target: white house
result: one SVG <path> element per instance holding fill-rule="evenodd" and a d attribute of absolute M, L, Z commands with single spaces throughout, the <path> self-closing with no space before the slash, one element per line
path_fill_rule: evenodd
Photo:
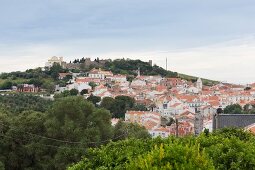
<path fill-rule="evenodd" d="M 88 76 L 91 78 L 96 78 L 104 80 L 107 76 L 113 76 L 113 73 L 110 71 L 104 71 L 100 69 L 102 68 L 96 69 L 95 68 L 90 71 Z"/>

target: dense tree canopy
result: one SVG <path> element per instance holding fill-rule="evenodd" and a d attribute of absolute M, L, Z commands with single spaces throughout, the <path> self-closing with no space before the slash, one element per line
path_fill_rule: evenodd
<path fill-rule="evenodd" d="M 227 106 L 224 110 L 224 114 L 241 114 L 242 112 L 242 107 L 238 104 L 235 104 Z"/>
<path fill-rule="evenodd" d="M 137 75 L 137 71 L 139 67 L 140 68 L 141 74 L 144 75 L 159 75 L 169 77 L 176 77 L 179 75 L 175 72 L 167 71 L 161 67 L 157 66 L 158 65 L 151 66 L 149 62 L 144 62 L 140 60 L 132 60 L 118 59 L 113 61 L 109 61 L 105 64 L 105 68 L 103 69 L 111 70 L 113 73 L 118 74 L 122 74 Z"/>
<path fill-rule="evenodd" d="M 65 98 L 61 98 L 56 101 L 48 112 L 24 111 L 15 116 L 7 111 L 1 110 L 0 113 L 0 123 L 1 139 L 1 146 L 0 147 L 1 153 L 0 161 L 4 163 L 6 169 L 23 169 L 27 168 L 40 169 L 64 169 L 68 164 L 79 160 L 86 151 L 86 147 L 90 147 L 101 144 L 101 141 L 107 141 L 113 137 L 113 130 L 110 122 L 111 114 L 105 110 L 97 109 L 90 103 L 79 97 L 67 97 Z"/>
<path fill-rule="evenodd" d="M 122 139 L 134 138 L 139 139 L 146 139 L 150 138 L 150 136 L 148 132 L 145 128 L 146 127 L 141 127 L 140 125 L 131 123 L 128 123 L 121 120 L 115 125 L 114 132 L 114 137 L 115 141 Z"/>
<path fill-rule="evenodd" d="M 91 95 L 86 99 L 91 102 L 96 106 L 97 106 L 97 102 L 98 104 L 101 100 L 102 99 L 98 96 Z"/>
<path fill-rule="evenodd" d="M 255 106 L 250 104 L 246 104 L 243 108 L 238 104 L 232 104 L 234 105 L 230 105 L 225 108 L 223 112 L 225 114 L 255 114 Z"/>
<path fill-rule="evenodd" d="M 146 138 L 150 137 L 143 127 L 137 125 L 120 123 L 116 127 L 111 126 L 111 113 L 104 109 L 95 107 L 92 103 L 80 96 L 71 96 L 56 98 L 54 102 L 45 100 L 39 97 L 28 95 L 14 95 L 1 98 L 0 113 L 0 167 L 3 166 L 8 170 L 19 169 L 65 169 L 68 165 L 78 161 L 87 153 L 87 149 L 91 147 L 97 147 L 108 143 L 113 140 L 115 141 L 132 137 L 142 138 Z M 127 136 L 126 130 L 129 131 Z"/>
<path fill-rule="evenodd" d="M 77 163 L 68 169 L 72 170 L 93 169 L 188 169 L 199 169 L 210 170 L 217 169 L 221 170 L 230 169 L 255 169 L 255 158 L 254 160 L 255 149 L 254 136 L 242 130 L 234 129 L 225 129 L 209 134 L 202 134 L 198 137 L 194 137 L 190 136 L 182 138 L 177 138 L 173 136 L 166 139 L 157 138 L 155 139 L 132 139 L 116 142 L 109 143 L 109 144 L 100 148 L 92 149 L 88 152 L 81 162 Z"/>
<path fill-rule="evenodd" d="M 11 95 L 6 95 L 4 96 L 0 95 L 0 106 L 1 106 L 7 109 L 12 113 L 14 113 L 16 114 L 26 110 L 31 110 L 44 112 L 45 111 L 51 106 L 52 102 L 53 101 L 43 99 L 41 97 L 28 94 L 9 94 Z"/>
<path fill-rule="evenodd" d="M 134 110 L 135 104 L 135 99 L 128 96 L 118 96 L 114 98 L 108 97 L 103 98 L 102 102 L 101 102 L 100 106 L 108 110 L 112 113 L 114 118 L 124 118 L 127 110 Z"/>

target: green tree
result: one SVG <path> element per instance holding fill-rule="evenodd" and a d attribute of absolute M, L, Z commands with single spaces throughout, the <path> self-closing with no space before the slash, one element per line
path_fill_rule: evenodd
<path fill-rule="evenodd" d="M 45 81 L 44 81 L 41 87 L 47 91 L 45 92 L 52 93 L 55 91 L 55 83 L 52 81 L 47 80 Z"/>
<path fill-rule="evenodd" d="M 151 139 L 130 139 L 113 142 L 99 148 L 89 150 L 86 156 L 78 163 L 69 168 L 70 170 L 93 169 L 170 169 L 220 169 L 218 170 L 231 169 L 235 170 L 242 169 L 255 169 L 255 158 L 254 160 L 255 149 L 254 136 L 240 129 L 222 129 L 222 130 L 206 134 L 202 133 L 199 137 L 189 136 L 179 138 L 171 136 L 166 139 L 159 138 Z"/>
<path fill-rule="evenodd" d="M 32 110 L 41 112 L 45 112 L 52 104 L 52 102 L 53 101 L 44 99 L 38 96 L 31 95 L 19 93 L 17 94 L 15 94 L 3 96 L 0 95 L 0 105 L 13 114 L 16 115 L 26 110 Z"/>
<path fill-rule="evenodd" d="M 148 153 L 146 153 L 142 155 L 136 159 L 133 160 L 128 164 L 126 169 L 181 169 L 192 169 L 209 170 L 213 170 L 215 169 L 212 162 L 209 158 L 205 152 L 201 152 L 199 146 L 196 145 L 190 146 L 189 145 L 183 146 L 178 143 L 174 143 L 170 145 L 166 144 L 162 144 L 159 146 L 156 145 L 154 149 L 153 149 Z"/>
<path fill-rule="evenodd" d="M 89 87 L 90 85 L 93 91 L 97 85 L 97 84 L 93 82 L 89 82 Z"/>
<path fill-rule="evenodd" d="M 43 81 L 41 79 L 37 78 L 32 78 L 34 79 L 30 79 L 30 82 L 29 80 L 28 84 L 32 84 L 36 87 L 41 87 L 43 85 Z"/>
<path fill-rule="evenodd" d="M 132 110 L 141 111 L 148 111 L 147 107 L 143 104 L 140 104 L 136 103 L 133 108 Z"/>
<path fill-rule="evenodd" d="M 124 122 L 120 120 L 115 126 L 114 129 L 114 141 L 121 140 L 128 138 L 145 139 L 149 139 L 151 137 L 148 132 L 145 128 L 146 127 L 141 126 L 137 124 L 129 123 Z"/>
<path fill-rule="evenodd" d="M 96 106 L 97 106 L 97 102 L 98 104 L 101 100 L 102 99 L 98 96 L 95 96 L 91 94 L 87 99 L 89 101 L 95 105 Z"/>
<path fill-rule="evenodd" d="M 5 156 L 4 163 L 6 169 L 24 169 L 33 167 L 35 169 L 43 169 L 43 164 L 48 164 L 51 160 L 45 155 L 50 155 L 51 151 L 50 149 L 41 145 L 39 137 L 31 134 L 43 135 L 45 131 L 45 128 L 43 124 L 45 122 L 46 114 L 40 112 L 30 111 L 25 111 L 17 116 L 13 117 L 11 122 L 8 124 L 4 124 L 8 129 L 4 135 L 3 140 L 3 145 L 4 151 L 3 155 Z"/>
<path fill-rule="evenodd" d="M 0 85 L 0 89 L 6 90 L 7 89 L 11 89 L 13 84 L 11 81 L 5 81 Z"/>
<path fill-rule="evenodd" d="M 59 73 L 64 72 L 63 68 L 59 65 L 61 64 L 55 63 L 54 63 L 52 67 L 50 67 L 49 73 L 51 77 L 55 80 L 58 80 L 59 76 Z"/>
<path fill-rule="evenodd" d="M 86 153 L 86 147 L 90 146 L 94 146 L 105 140 L 111 139 L 112 135 L 112 129 L 110 121 L 111 115 L 108 111 L 95 108 L 92 104 L 86 101 L 81 97 L 64 97 L 66 98 L 61 98 L 55 102 L 47 120 L 45 123 L 47 130 L 47 136 L 67 141 L 77 141 L 82 143 L 77 143 L 70 148 L 62 148 L 57 150 L 56 152 L 54 165 L 56 169 L 64 169 L 68 164 L 80 159 L 80 157 Z"/>
<path fill-rule="evenodd" d="M 79 93 L 80 92 L 76 89 L 72 89 L 69 91 L 71 96 L 77 96 Z"/>
<path fill-rule="evenodd" d="M 232 104 L 234 105 L 230 105 L 225 108 L 223 112 L 225 113 L 223 114 L 242 114 L 243 112 L 242 107 L 238 104 Z"/>
<path fill-rule="evenodd" d="M 80 95 L 88 94 L 88 89 L 83 89 L 82 91 L 81 89 Z"/>
<path fill-rule="evenodd" d="M 100 105 L 100 107 L 104 108 L 110 111 L 111 112 L 113 112 L 113 108 L 115 100 L 114 98 L 110 97 L 104 97 L 101 102 Z"/>
<path fill-rule="evenodd" d="M 126 111 L 132 109 L 134 107 L 135 101 L 134 99 L 128 96 L 117 96 L 116 98 L 115 96 L 115 101 L 112 109 L 113 113 L 113 117 L 118 118 L 124 118 Z"/>
<path fill-rule="evenodd" d="M 66 90 L 58 94 L 55 94 L 54 97 L 55 99 L 60 98 L 71 96 L 70 91 L 68 90 Z"/>

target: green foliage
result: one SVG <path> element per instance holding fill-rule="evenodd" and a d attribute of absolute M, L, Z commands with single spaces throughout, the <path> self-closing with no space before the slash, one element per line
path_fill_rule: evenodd
<path fill-rule="evenodd" d="M 190 146 L 189 144 L 183 145 L 178 144 L 180 143 L 172 142 L 174 143 L 166 144 L 162 144 L 159 146 L 155 145 L 155 149 L 154 147 L 149 153 L 147 153 L 137 157 L 139 158 L 133 160 L 127 165 L 126 169 L 157 169 L 159 168 L 164 170 L 171 169 L 193 169 L 210 170 L 214 169 L 212 162 L 209 158 L 204 151 L 200 151 L 200 149 L 198 145 L 192 145 Z"/>
<path fill-rule="evenodd" d="M 55 79 L 53 80 L 58 80 L 59 76 L 59 73 L 68 71 L 66 70 L 64 70 L 58 63 L 54 63 L 52 67 L 51 66 L 47 73 L 48 74 L 52 77 L 51 78 Z"/>
<path fill-rule="evenodd" d="M 105 97 L 102 101 L 100 105 L 100 107 L 104 108 L 108 110 L 112 113 L 114 118 L 124 118 L 125 114 L 127 110 L 139 110 L 144 111 L 148 109 L 143 105 L 137 104 L 135 104 L 135 99 L 128 96 L 118 96 L 114 98 L 116 99 L 109 97 Z"/>
<path fill-rule="evenodd" d="M 97 85 L 97 84 L 93 82 L 89 82 L 89 87 L 90 85 L 93 90 L 94 90 L 94 89 Z"/>
<path fill-rule="evenodd" d="M 44 79 L 43 83 L 41 87 L 41 88 L 45 89 L 47 93 L 53 93 L 55 90 L 55 81 L 54 83 L 53 79 Z"/>
<path fill-rule="evenodd" d="M 101 100 L 101 98 L 97 96 L 95 96 L 91 94 L 87 99 L 87 100 L 91 102 L 96 106 L 97 106 L 97 102 L 98 104 Z"/>
<path fill-rule="evenodd" d="M 36 169 L 42 169 L 41 163 L 51 161 L 40 154 L 46 155 L 50 152 L 46 149 L 48 148 L 40 147 L 39 143 L 39 139 L 35 136 L 30 135 L 30 133 L 42 134 L 45 130 L 43 124 L 45 120 L 46 116 L 44 113 L 31 111 L 27 111 L 23 112 L 17 116 L 13 117 L 8 127 L 8 131 L 4 134 L 3 139 L 4 144 L 1 146 L 4 150 L 4 154 L 5 156 L 4 160 L 6 169 L 23 169 L 26 167 L 33 167 Z"/>
<path fill-rule="evenodd" d="M 254 139 L 255 139 L 253 135 L 247 133 L 242 130 L 238 129 L 223 129 L 206 137 L 202 134 L 197 140 L 201 147 L 205 148 L 206 153 L 211 157 L 214 164 L 215 168 L 220 170 L 229 169 L 255 169 L 255 161 L 254 157 L 255 151 Z"/>
<path fill-rule="evenodd" d="M 80 95 L 88 94 L 88 90 L 87 89 L 83 89 L 82 91 L 81 89 Z"/>
<path fill-rule="evenodd" d="M 232 104 L 234 105 L 230 105 L 225 108 L 223 112 L 225 113 L 223 114 L 242 114 L 242 107 L 238 104 Z"/>
<path fill-rule="evenodd" d="M 27 94 L 10 94 L 4 96 L 0 95 L 0 106 L 4 107 L 5 108 L 11 112 L 16 114 L 26 110 L 31 110 L 44 112 L 45 111 L 51 106 L 52 102 L 53 101 L 47 100 L 46 100 L 38 96 L 31 95 Z"/>
<path fill-rule="evenodd" d="M 42 86 L 44 82 L 43 83 L 42 79 L 37 78 L 33 78 L 29 80 L 28 84 L 32 84 L 36 86 L 34 87 L 41 87 Z"/>
<path fill-rule="evenodd" d="M 101 102 L 100 107 L 104 108 L 110 111 L 111 112 L 113 112 L 113 108 L 112 110 L 115 101 L 116 100 L 111 97 L 106 97 L 104 98 L 103 98 Z"/>
<path fill-rule="evenodd" d="M 48 70 L 44 71 L 43 72 L 41 68 L 37 68 L 35 69 L 31 69 L 27 70 L 24 72 L 18 72 L 4 73 L 0 74 L 0 88 L 7 89 L 7 87 L 10 88 L 11 84 L 17 86 L 15 85 L 24 84 L 33 84 L 37 87 L 38 87 L 42 88 L 46 90 L 46 92 L 51 93 L 54 91 L 55 87 L 55 81 L 57 77 L 58 76 L 52 76 L 52 71 Z M 56 70 L 54 74 L 58 74 Z M 67 70 L 63 70 L 61 71 L 65 71 Z M 53 79 L 54 77 L 55 79 L 55 80 Z"/>
<path fill-rule="evenodd" d="M 128 139 L 130 140 L 124 140 L 122 141 L 109 143 L 109 144 L 100 148 L 92 149 L 88 150 L 88 152 L 81 162 L 77 164 L 70 168 L 68 169 L 72 170 L 95 169 L 124 169 L 126 163 L 131 161 L 131 159 L 135 158 L 139 155 L 150 150 L 150 141 L 145 141 L 133 139 Z"/>
<path fill-rule="evenodd" d="M 225 108 L 223 112 L 225 114 L 255 114 L 255 107 L 254 105 L 246 104 L 243 108 L 238 104 L 232 104 L 234 105 L 230 105 Z"/>
<path fill-rule="evenodd" d="M 184 74 L 180 74 L 179 72 L 178 76 L 179 78 L 194 82 L 196 82 L 198 78 L 198 77 L 188 75 Z M 219 83 L 220 82 L 212 80 L 206 79 L 202 79 L 203 84 L 207 86 L 212 86 Z"/>
<path fill-rule="evenodd" d="M 148 111 L 147 107 L 143 104 L 136 103 L 133 108 L 132 110 L 139 111 Z"/>
<path fill-rule="evenodd" d="M 0 161 L 0 170 L 5 170 L 5 168 L 3 167 L 5 167 L 3 163 Z"/>
<path fill-rule="evenodd" d="M 128 96 L 117 96 L 116 98 L 115 96 L 115 101 L 113 107 L 113 117 L 118 118 L 124 118 L 126 111 L 129 110 L 134 107 L 135 101 L 134 99 Z"/>
<path fill-rule="evenodd" d="M 7 170 L 18 169 L 65 169 L 70 164 L 79 161 L 83 155 L 85 155 L 88 147 L 93 147 L 108 143 L 113 138 L 113 128 L 111 125 L 111 114 L 107 110 L 95 108 L 92 104 L 81 97 L 73 96 L 58 98 L 45 112 L 40 112 L 29 110 L 25 110 L 22 112 L 18 112 L 14 115 L 10 110 L 0 106 L 0 161 Z M 23 105 L 25 99 L 18 102 Z"/>
<path fill-rule="evenodd" d="M 233 138 L 231 137 L 237 138 L 243 141 L 248 141 L 252 139 L 253 137 L 254 136 L 250 133 L 245 132 L 243 129 L 231 128 L 222 128 L 224 129 L 220 129 L 214 132 L 212 135 L 216 136 L 220 136 L 224 138 Z"/>
<path fill-rule="evenodd" d="M 55 102 L 48 118 L 45 124 L 47 131 L 47 136 L 54 138 L 60 138 L 66 141 L 78 141 L 83 144 L 77 144 L 80 148 L 84 147 L 84 150 L 80 149 L 76 149 L 64 148 L 57 150 L 55 157 L 55 167 L 59 169 L 63 169 L 71 161 L 78 160 L 85 152 L 86 147 L 95 145 L 100 143 L 100 141 L 104 141 L 110 139 L 112 136 L 112 129 L 110 121 L 111 114 L 105 110 L 97 109 L 90 103 L 86 101 L 81 97 L 67 97 L 59 99 Z M 93 144 L 89 143 L 93 141 Z"/>
<path fill-rule="evenodd" d="M 245 89 L 243 90 L 247 91 L 251 90 L 251 87 L 245 87 Z"/>
<path fill-rule="evenodd" d="M 5 81 L 1 84 L 0 85 L 0 90 L 12 89 L 13 83 L 10 81 Z"/>
<path fill-rule="evenodd" d="M 177 77 L 178 74 L 175 72 L 167 71 L 163 69 L 163 68 L 156 65 L 152 66 L 147 62 L 144 62 L 140 60 L 133 60 L 117 59 L 115 60 L 106 62 L 104 69 L 109 70 L 116 74 L 124 74 L 133 75 L 137 75 L 136 70 L 140 69 L 142 75 L 159 75 L 169 77 Z"/>
<path fill-rule="evenodd" d="M 114 141 L 121 140 L 129 138 L 143 139 L 147 139 L 151 137 L 150 136 L 147 130 L 143 127 L 137 124 L 130 123 L 124 122 L 121 120 L 115 125 L 114 130 Z"/>
<path fill-rule="evenodd" d="M 54 95 L 55 100 L 56 99 L 70 96 L 77 96 L 79 93 L 80 92 L 76 89 L 72 89 L 69 91 L 70 90 L 66 90 L 60 93 Z"/>
<path fill-rule="evenodd" d="M 68 90 L 66 90 L 58 94 L 55 94 L 54 97 L 55 99 L 65 97 L 71 96 L 70 91 Z"/>
<path fill-rule="evenodd" d="M 80 92 L 76 89 L 71 89 L 70 91 L 70 95 L 73 96 L 77 96 L 79 93 Z"/>
<path fill-rule="evenodd" d="M 92 169 L 188 169 L 186 170 L 195 169 L 231 169 L 235 170 L 244 169 L 255 169 L 255 149 L 254 136 L 239 129 L 224 129 L 211 134 L 202 134 L 198 137 L 188 136 L 189 137 L 177 138 L 172 136 L 166 139 L 157 138 L 155 139 L 130 139 L 122 141 L 114 142 L 96 149 L 90 149 L 83 159 L 83 160 L 78 163 L 68 168 L 71 170 Z"/>

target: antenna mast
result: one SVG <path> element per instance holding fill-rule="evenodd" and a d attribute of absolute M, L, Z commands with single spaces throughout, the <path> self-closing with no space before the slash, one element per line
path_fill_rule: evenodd
<path fill-rule="evenodd" d="M 167 56 L 166 58 L 166 71 L 167 69 Z"/>

